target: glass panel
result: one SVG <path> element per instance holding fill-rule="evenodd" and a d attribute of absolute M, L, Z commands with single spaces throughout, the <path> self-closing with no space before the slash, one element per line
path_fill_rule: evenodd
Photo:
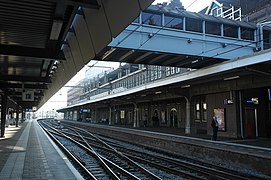
<path fill-rule="evenodd" d="M 245 28 L 241 28 L 241 38 L 243 39 L 250 40 L 254 40 L 254 30 L 253 29 Z"/>
<path fill-rule="evenodd" d="M 206 122 L 207 120 L 207 111 L 204 111 L 203 114 L 203 121 Z"/>
<path fill-rule="evenodd" d="M 169 76 L 170 74 L 170 67 L 166 67 L 166 76 Z"/>
<path fill-rule="evenodd" d="M 207 110 L 207 104 L 205 103 L 203 103 L 203 110 Z"/>
<path fill-rule="evenodd" d="M 217 7 L 216 7 L 211 10 L 211 14 L 209 15 L 212 15 L 216 17 L 217 17 L 218 13 L 217 11 L 218 11 Z"/>
<path fill-rule="evenodd" d="M 170 16 L 164 16 L 164 26 L 167 27 L 177 29 L 181 29 L 182 31 L 183 27 L 183 18 L 179 18 Z"/>
<path fill-rule="evenodd" d="M 158 66 L 158 78 L 161 78 L 162 76 L 162 69 L 161 71 L 162 67 L 160 66 Z"/>
<path fill-rule="evenodd" d="M 178 67 L 176 69 L 176 73 L 179 73 L 181 69 Z"/>
<path fill-rule="evenodd" d="M 186 18 L 186 30 L 189 31 L 198 32 L 202 32 L 202 20 L 193 19 L 189 18 Z"/>
<path fill-rule="evenodd" d="M 147 24 L 151 25 L 160 26 L 162 25 L 162 15 L 160 14 L 156 14 L 144 12 L 142 14 L 142 24 Z"/>
<path fill-rule="evenodd" d="M 196 119 L 199 120 L 200 118 L 200 112 L 198 110 L 196 113 Z"/>
<path fill-rule="evenodd" d="M 173 75 L 175 72 L 175 67 L 171 67 L 171 74 Z"/>
<path fill-rule="evenodd" d="M 135 18 L 137 19 L 134 19 L 133 23 L 139 23 L 139 17 Z"/>
<path fill-rule="evenodd" d="M 270 31 L 264 30 L 263 31 L 263 35 L 264 49 L 266 49 L 271 48 L 271 41 L 270 43 L 271 40 L 270 35 Z"/>
<path fill-rule="evenodd" d="M 154 66 L 153 71 L 154 69 L 154 78 L 156 81 L 157 77 L 157 66 Z"/>
<path fill-rule="evenodd" d="M 219 23 L 211 22 L 207 22 L 206 20 L 206 27 L 205 25 L 206 30 L 206 34 L 221 35 L 221 24 Z"/>
<path fill-rule="evenodd" d="M 238 27 L 237 26 L 225 25 L 224 26 L 224 36 L 236 38 L 238 38 Z"/>
<path fill-rule="evenodd" d="M 196 109 L 197 111 L 200 110 L 200 104 L 198 104 L 200 103 L 196 104 Z"/>

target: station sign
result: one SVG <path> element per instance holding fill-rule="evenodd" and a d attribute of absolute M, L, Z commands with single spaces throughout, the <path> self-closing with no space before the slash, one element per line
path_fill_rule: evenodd
<path fill-rule="evenodd" d="M 22 92 L 22 101 L 34 101 L 34 91 L 29 90 L 25 90 L 27 91 Z"/>
<path fill-rule="evenodd" d="M 254 97 L 255 98 L 246 98 L 245 103 L 249 105 L 258 105 L 259 103 L 259 102 L 258 98 Z"/>
<path fill-rule="evenodd" d="M 83 113 L 89 113 L 90 111 L 90 109 L 80 109 L 80 112 Z"/>

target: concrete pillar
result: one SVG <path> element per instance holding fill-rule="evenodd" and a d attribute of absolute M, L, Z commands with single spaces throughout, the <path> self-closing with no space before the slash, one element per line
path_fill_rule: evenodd
<path fill-rule="evenodd" d="M 190 123 L 190 103 L 189 99 L 185 97 L 186 101 L 186 121 L 185 130 L 185 134 L 190 134 L 190 128 L 191 130 Z"/>
<path fill-rule="evenodd" d="M 4 137 L 5 131 L 6 116 L 7 110 L 7 95 L 5 94 L 3 94 L 1 100 L 2 98 L 1 107 L 1 132 L 0 137 Z"/>

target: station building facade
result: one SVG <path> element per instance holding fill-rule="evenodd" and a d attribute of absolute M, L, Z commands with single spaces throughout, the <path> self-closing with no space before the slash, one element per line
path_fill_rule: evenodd
<path fill-rule="evenodd" d="M 92 103 L 84 103 L 65 109 L 65 118 L 71 120 L 90 121 L 94 123 L 104 123 L 112 125 L 117 125 L 135 127 L 167 127 L 178 128 L 185 133 L 189 127 L 189 133 L 202 134 L 212 134 L 211 123 L 212 115 L 218 116 L 220 121 L 220 136 L 231 137 L 242 137 L 246 138 L 255 137 L 269 137 L 271 125 L 270 119 L 271 113 L 270 109 L 271 105 L 271 83 L 268 76 L 258 73 L 249 74 L 237 75 L 229 74 L 211 77 L 186 84 L 182 83 L 175 83 L 157 88 L 152 88 L 133 92 L 133 90 L 140 89 L 145 86 L 152 86 L 152 84 L 159 83 L 183 76 L 189 73 L 195 73 L 189 69 L 182 69 L 179 73 L 171 74 L 167 77 L 165 72 L 161 73 L 164 77 L 157 75 L 157 79 L 152 79 L 147 70 L 143 68 L 101 85 L 81 95 L 81 101 L 87 96 L 87 101 L 92 101 Z M 124 94 L 113 98 L 109 98 L 119 94 Z M 189 117 L 189 126 L 187 123 Z M 170 72 L 174 72 L 171 68 Z"/>

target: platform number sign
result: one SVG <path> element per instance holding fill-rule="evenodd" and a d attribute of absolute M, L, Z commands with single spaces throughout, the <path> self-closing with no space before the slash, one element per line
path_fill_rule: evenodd
<path fill-rule="evenodd" d="M 34 91 L 24 91 L 26 92 L 22 92 L 22 100 L 25 101 L 34 101 Z"/>

